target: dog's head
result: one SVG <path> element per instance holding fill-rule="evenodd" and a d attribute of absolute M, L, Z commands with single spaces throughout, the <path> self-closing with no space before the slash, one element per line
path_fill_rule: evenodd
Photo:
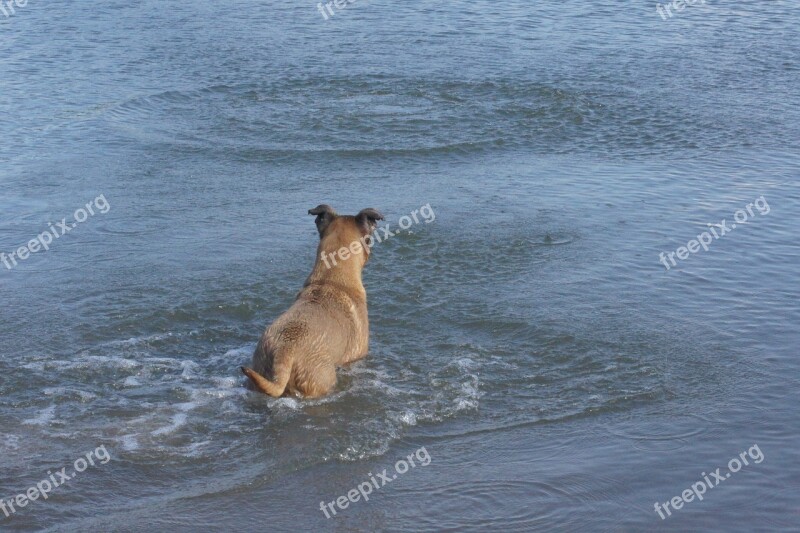
<path fill-rule="evenodd" d="M 363 257 L 362 266 L 368 260 L 372 243 L 371 237 L 377 226 L 377 222 L 384 219 L 383 214 L 372 208 L 364 209 L 354 216 L 350 215 L 338 215 L 328 204 L 322 204 L 308 211 L 308 213 L 316 216 L 315 223 L 320 236 L 320 251 L 333 254 L 339 259 L 347 260 L 354 256 Z"/>

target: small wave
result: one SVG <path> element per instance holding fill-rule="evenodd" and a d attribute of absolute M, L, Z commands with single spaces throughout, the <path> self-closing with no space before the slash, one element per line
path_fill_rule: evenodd
<path fill-rule="evenodd" d="M 141 382 L 139 380 L 136 376 L 127 376 L 123 382 L 123 385 L 127 387 L 136 387 L 141 386 Z"/>
<path fill-rule="evenodd" d="M 18 435 L 8 434 L 0 434 L 0 447 L 6 450 L 18 450 L 20 446 L 19 443 L 20 439 Z"/>
<path fill-rule="evenodd" d="M 184 379 L 190 379 L 197 376 L 197 372 L 200 367 L 196 362 L 189 360 L 180 361 L 180 365 L 182 369 L 181 377 Z"/>
<path fill-rule="evenodd" d="M 141 366 L 140 362 L 133 359 L 117 356 L 99 356 L 89 355 L 79 357 L 75 360 L 51 360 L 43 362 L 35 362 L 30 364 L 41 366 L 41 370 L 53 369 L 64 370 L 95 368 L 106 368 L 131 369 Z"/>
<path fill-rule="evenodd" d="M 139 444 L 136 435 L 125 435 L 117 439 L 121 443 L 123 450 L 130 452 L 135 451 L 139 448 Z"/>
<path fill-rule="evenodd" d="M 168 331 L 167 333 L 149 335 L 137 337 L 132 337 L 125 340 L 116 340 L 105 343 L 104 346 L 139 346 L 144 344 L 148 344 L 155 341 L 159 341 L 171 338 L 176 335 Z"/>
<path fill-rule="evenodd" d="M 76 397 L 83 402 L 89 401 L 97 398 L 96 394 L 86 391 L 64 387 L 50 387 L 43 389 L 43 393 L 48 396 L 67 397 Z"/>
<path fill-rule="evenodd" d="M 38 415 L 28 420 L 21 422 L 25 425 L 43 426 L 49 424 L 50 421 L 52 421 L 55 415 L 56 405 L 52 405 L 40 411 Z"/>
<path fill-rule="evenodd" d="M 443 420 L 476 410 L 482 396 L 479 376 L 481 365 L 470 353 L 464 353 L 434 370 L 410 371 L 394 369 L 396 358 L 377 355 L 338 371 L 339 384 L 333 394 L 317 399 L 282 398 L 274 399 L 252 393 L 245 388 L 236 368 L 252 356 L 253 344 L 248 344 L 201 356 L 165 356 L 154 343 L 176 341 L 184 336 L 179 331 L 132 337 L 105 343 L 95 348 L 107 353 L 80 353 L 72 359 L 29 361 L 28 364 L 58 369 L 66 379 L 63 385 L 54 385 L 43 390 L 57 402 L 31 417 L 25 424 L 46 427 L 63 410 L 67 424 L 90 428 L 116 442 L 122 451 L 146 460 L 157 457 L 211 456 L 220 453 L 221 441 L 215 435 L 239 435 L 245 445 L 253 431 L 266 430 L 277 435 L 293 435 L 292 427 L 314 434 L 326 434 L 326 439 L 311 440 L 304 455 L 325 460 L 354 461 L 383 454 L 411 427 Z M 87 369 L 99 375 L 114 371 L 117 385 L 110 396 L 102 388 L 107 379 L 85 386 Z M 94 406 L 90 411 L 84 404 L 89 402 Z M 144 390 L 150 400 L 142 401 Z"/>
<path fill-rule="evenodd" d="M 158 436 L 165 435 L 173 433 L 182 427 L 186 424 L 187 417 L 187 413 L 177 413 L 172 417 L 172 421 L 170 425 L 160 428 L 152 432 L 152 436 Z"/>

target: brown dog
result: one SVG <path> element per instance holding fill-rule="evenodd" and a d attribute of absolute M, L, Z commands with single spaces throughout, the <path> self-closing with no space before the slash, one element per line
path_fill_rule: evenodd
<path fill-rule="evenodd" d="M 367 356 L 369 335 L 366 292 L 362 283 L 361 272 L 370 255 L 370 240 L 378 221 L 385 218 L 374 209 L 364 209 L 355 216 L 338 216 L 330 206 L 322 204 L 308 212 L 317 217 L 315 222 L 320 236 L 316 264 L 293 305 L 270 326 L 261 337 L 253 357 L 253 369 L 241 367 L 254 389 L 273 397 L 294 394 L 310 397 L 325 396 L 335 387 L 337 367 Z"/>

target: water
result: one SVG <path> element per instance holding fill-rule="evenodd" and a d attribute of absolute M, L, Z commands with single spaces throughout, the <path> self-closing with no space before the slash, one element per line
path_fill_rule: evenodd
<path fill-rule="evenodd" d="M 0 530 L 100 531 L 291 530 L 334 531 L 754 531 L 798 531 L 800 483 L 797 400 L 799 159 L 798 6 L 790 2 L 705 2 L 662 21 L 652 3 L 528 3 L 356 2 L 325 21 L 313 4 L 262 2 L 168 4 L 147 1 L 102 3 L 30 2 L 8 19 L 0 15 L 0 251 L 7 255 L 102 194 L 109 205 L 10 270 L 0 267 L 0 498 L 7 501 L 103 445 L 111 457 L 0 521 Z M 289 306 L 313 264 L 317 235 L 307 210 L 324 201 L 345 214 L 376 206 L 391 223 L 429 203 L 437 216 L 378 245 L 365 272 L 372 333 L 371 357 L 340 372 L 336 393 L 322 400 L 269 399 L 245 391 L 237 366 L 248 362 L 262 328 Z M 328 520 L 320 508 L 424 445 L 431 459 Z M 756 444 L 764 456 L 662 521 L 655 509 Z M 660 252 L 671 252 L 762 196 L 769 207 L 668 270 L 659 261 Z"/>

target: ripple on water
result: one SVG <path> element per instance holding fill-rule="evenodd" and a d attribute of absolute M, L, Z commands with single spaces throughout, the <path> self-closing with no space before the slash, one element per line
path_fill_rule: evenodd
<path fill-rule="evenodd" d="M 49 437 L 71 442 L 89 433 L 114 445 L 127 460 L 151 462 L 212 457 L 220 453 L 251 453 L 253 448 L 269 453 L 258 441 L 271 433 L 294 436 L 311 433 L 326 436 L 318 440 L 303 438 L 296 459 L 355 461 L 385 453 L 410 427 L 433 423 L 477 411 L 481 397 L 481 365 L 467 352 L 442 365 L 417 372 L 385 364 L 380 353 L 340 371 L 338 389 L 328 397 L 312 400 L 289 398 L 273 399 L 246 391 L 236 368 L 250 359 L 254 346 L 246 345 L 199 357 L 177 356 L 195 348 L 182 346 L 190 336 L 175 332 L 110 341 L 61 360 L 32 357 L 21 365 L 44 375 L 58 375 L 59 386 L 44 386 L 44 395 L 51 403 L 36 400 L 38 406 L 24 409 L 24 424 L 35 429 L 29 437 L 34 439 L 39 431 L 48 433 Z M 52 423 L 64 430 L 53 434 Z"/>
<path fill-rule="evenodd" d="M 22 423 L 26 425 L 37 426 L 46 426 L 54 419 L 56 410 L 56 405 L 51 405 L 38 412 L 35 416 L 24 421 Z"/>
<path fill-rule="evenodd" d="M 121 135 L 143 142 L 160 141 L 192 150 L 225 150 L 228 158 L 305 157 L 310 153 L 365 158 L 390 154 L 419 155 L 444 154 L 465 155 L 518 147 L 560 153 L 596 151 L 601 145 L 603 154 L 615 151 L 627 154 L 667 153 L 668 145 L 654 141 L 663 137 L 663 128 L 671 128 L 677 144 L 682 138 L 686 146 L 697 147 L 697 139 L 719 130 L 719 115 L 701 105 L 696 120 L 666 120 L 664 115 L 673 111 L 640 99 L 621 100 L 590 88 L 574 86 L 565 80 L 556 85 L 520 78 L 483 80 L 396 76 L 360 76 L 354 77 L 294 77 L 137 95 L 103 110 L 99 117 Z M 768 138 L 779 133 L 753 130 L 740 138 Z M 631 129 L 630 116 L 638 117 L 636 127 Z M 717 138 L 724 145 L 730 145 L 731 139 Z"/>
<path fill-rule="evenodd" d="M 605 426 L 603 431 L 618 437 L 632 441 L 635 448 L 645 451 L 664 451 L 681 449 L 688 445 L 691 439 L 708 431 L 708 422 L 699 417 L 688 414 L 670 416 L 671 424 L 665 424 L 663 415 L 650 421 L 645 414 L 637 412 L 637 416 Z"/>
<path fill-rule="evenodd" d="M 470 531 L 491 530 L 496 523 L 498 517 L 502 516 L 504 529 L 513 528 L 520 531 L 550 531 L 553 524 L 557 524 L 565 530 L 569 530 L 576 520 L 568 511 L 570 506 L 584 504 L 581 498 L 567 489 L 547 483 L 530 480 L 479 480 L 471 479 L 466 483 L 460 482 L 425 488 L 425 499 L 433 508 L 417 518 L 419 527 L 426 530 Z M 465 507 L 471 509 L 468 514 L 464 512 Z M 456 492 L 459 498 L 451 497 Z"/>

